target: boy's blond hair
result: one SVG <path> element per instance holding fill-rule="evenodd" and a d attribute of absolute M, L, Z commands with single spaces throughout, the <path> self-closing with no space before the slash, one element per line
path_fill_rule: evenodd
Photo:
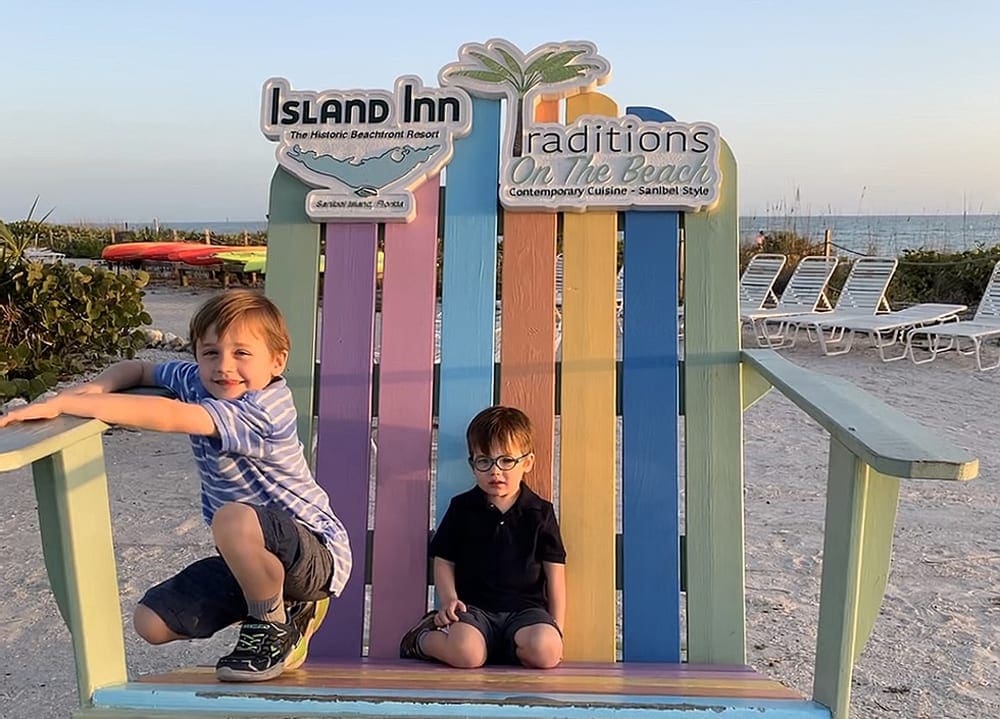
<path fill-rule="evenodd" d="M 467 442 L 470 459 L 476 451 L 489 452 L 493 446 L 519 446 L 524 453 L 533 452 L 533 432 L 530 420 L 521 410 L 512 407 L 500 406 L 492 406 L 478 413 L 469 424 L 467 431 Z"/>
<path fill-rule="evenodd" d="M 195 313 L 190 322 L 189 332 L 192 352 L 197 353 L 197 342 L 203 338 L 210 327 L 214 325 L 217 336 L 221 337 L 233 325 L 244 325 L 262 337 L 272 354 L 288 353 L 290 349 L 290 337 L 284 317 L 278 307 L 264 295 L 256 291 L 236 289 L 224 292 L 214 296 L 204 303 Z"/>

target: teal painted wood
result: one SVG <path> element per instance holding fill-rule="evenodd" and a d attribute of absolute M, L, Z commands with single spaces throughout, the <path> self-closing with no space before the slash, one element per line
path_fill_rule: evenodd
<path fill-rule="evenodd" d="M 318 296 L 318 272 L 320 249 L 320 226 L 311 222 L 305 212 L 305 198 L 309 188 L 278 166 L 272 178 L 269 197 L 267 294 L 284 312 L 291 339 L 291 351 L 284 376 L 292 393 L 298 413 L 298 434 L 306 449 L 307 458 L 311 457 L 315 366 L 317 334 Z"/>
<path fill-rule="evenodd" d="M 677 313 L 663 310 L 677 304 L 679 216 L 676 212 L 631 212 L 625 213 L 623 307 L 622 396 L 622 557 L 623 595 L 622 651 L 624 661 L 679 662 L 681 657 L 680 590 L 680 527 L 678 446 L 679 438 Z M 667 122 L 673 118 L 654 108 L 628 107 L 625 112 L 648 121 Z"/>
<path fill-rule="evenodd" d="M 301 687 L 267 686 L 263 697 L 251 686 L 246 692 L 214 691 L 204 685 L 155 685 L 129 684 L 101 690 L 96 695 L 96 710 L 93 719 L 115 717 L 110 713 L 101 715 L 100 710 L 109 707 L 135 712 L 140 717 L 154 717 L 152 713 L 166 705 L 176 708 L 176 715 L 195 714 L 199 716 L 221 711 L 225 716 L 280 717 L 287 719 L 324 716 L 363 719 L 382 717 L 420 717 L 424 719 L 457 719 L 467 717 L 482 719 L 605 719 L 612 714 L 617 719 L 824 719 L 830 719 L 830 712 L 818 703 L 805 700 L 751 700 L 643 695 L 559 694 L 559 702 L 519 703 L 504 692 L 476 692 L 481 701 L 471 701 L 467 692 L 434 690 L 421 691 L 419 697 L 403 692 L 311 686 L 306 694 Z M 81 714 L 80 719 L 91 719 L 87 714 Z"/>
<path fill-rule="evenodd" d="M 888 476 L 917 479 L 969 480 L 978 476 L 978 460 L 968 452 L 843 379 L 818 373 L 793 364 L 773 350 L 744 350 L 743 357 L 751 366 L 853 453 L 877 471 Z"/>
<path fill-rule="evenodd" d="M 350 536 L 353 559 L 353 576 L 335 603 L 335 610 L 310 643 L 310 657 L 361 657 L 365 599 L 364 569 L 367 559 L 366 543 L 369 496 L 376 268 L 378 228 L 376 224 L 332 223 L 326 226 L 326 248 L 316 436 L 317 440 L 316 479 L 332 498 L 334 509 Z"/>
<path fill-rule="evenodd" d="M 500 120 L 500 102 L 475 98 L 473 102 L 473 129 L 471 135 L 456 141 L 454 155 L 446 174 L 447 191 L 444 216 L 444 272 L 442 286 L 442 311 L 437 475 L 435 502 L 436 522 L 442 517 L 452 496 L 471 485 L 464 430 L 477 412 L 493 403 L 494 371 L 494 331 L 497 243 L 497 199 Z"/>
<path fill-rule="evenodd" d="M 740 341 L 738 305 L 738 208 L 736 163 L 727 144 L 719 148 L 723 182 L 721 199 L 714 210 L 685 216 L 685 438 L 688 662 L 716 664 L 741 664 L 745 662 L 745 602 L 741 392 L 740 387 Z"/>
<path fill-rule="evenodd" d="M 438 202 L 439 193 L 438 176 L 433 176 L 414 192 L 418 215 L 410 224 L 388 224 L 385 229 L 385 258 L 382 299 L 376 499 L 372 561 L 371 632 L 369 657 L 398 657 L 399 639 L 426 609 L 427 537 L 429 523 L 431 446 Z"/>

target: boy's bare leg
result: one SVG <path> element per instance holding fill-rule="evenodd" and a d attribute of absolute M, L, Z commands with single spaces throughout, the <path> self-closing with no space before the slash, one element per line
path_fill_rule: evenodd
<path fill-rule="evenodd" d="M 530 668 L 548 669 L 553 668 L 559 664 L 562 658 L 563 644 L 562 638 L 556 628 L 549 624 L 541 623 L 523 627 L 515 633 L 514 638 L 517 656 L 523 665 Z"/>
<path fill-rule="evenodd" d="M 476 668 L 485 664 L 487 653 L 485 640 L 481 632 L 470 624 L 459 622 L 449 625 L 447 632 L 435 630 L 424 633 L 420 641 L 420 649 L 427 656 L 457 668 Z"/>
<path fill-rule="evenodd" d="M 273 601 L 276 606 L 269 608 L 270 616 L 257 618 L 287 622 L 282 599 L 285 573 L 280 560 L 265 547 L 264 537 L 256 511 L 250 506 L 235 502 L 224 505 L 216 513 L 212 522 L 212 531 L 216 546 L 240 585 L 248 604 Z"/>

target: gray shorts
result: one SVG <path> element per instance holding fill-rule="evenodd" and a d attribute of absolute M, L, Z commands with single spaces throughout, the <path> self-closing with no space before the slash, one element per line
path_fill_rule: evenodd
<path fill-rule="evenodd" d="M 247 605 L 241 588 L 222 556 L 213 556 L 196 561 L 174 576 L 148 590 L 139 602 L 157 614 L 171 631 L 188 638 L 208 638 L 218 631 L 246 618 Z M 333 557 L 320 538 L 279 508 L 254 506 L 260 522 L 266 548 L 279 559 L 285 569 L 284 596 L 287 600 L 314 601 L 330 595 L 329 587 L 333 568 Z"/>
<path fill-rule="evenodd" d="M 522 628 L 538 624 L 548 624 L 561 631 L 551 614 L 545 608 L 535 607 L 514 611 L 489 611 L 467 604 L 467 612 L 458 612 L 459 621 L 473 626 L 484 636 L 487 650 L 487 664 L 520 664 L 516 651 L 516 645 L 514 639 L 516 632 Z"/>

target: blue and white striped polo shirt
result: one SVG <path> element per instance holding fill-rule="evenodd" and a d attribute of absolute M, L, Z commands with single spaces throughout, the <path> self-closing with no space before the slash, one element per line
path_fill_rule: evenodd
<path fill-rule="evenodd" d="M 322 536 L 334 559 L 334 566 L 330 589 L 334 595 L 340 594 L 350 575 L 352 558 L 348 535 L 342 523 L 333 513 L 327 493 L 314 479 L 306 462 L 296 428 L 297 417 L 291 394 L 284 379 L 278 377 L 264 389 L 249 391 L 236 401 L 213 398 L 200 380 L 197 363 L 188 361 L 173 361 L 157 365 L 154 372 L 155 383 L 174 392 L 181 401 L 200 404 L 210 413 L 220 437 L 190 435 L 190 439 L 201 479 L 202 514 L 209 526 L 216 511 L 225 503 L 236 502 L 281 507 L 301 523 Z"/>

